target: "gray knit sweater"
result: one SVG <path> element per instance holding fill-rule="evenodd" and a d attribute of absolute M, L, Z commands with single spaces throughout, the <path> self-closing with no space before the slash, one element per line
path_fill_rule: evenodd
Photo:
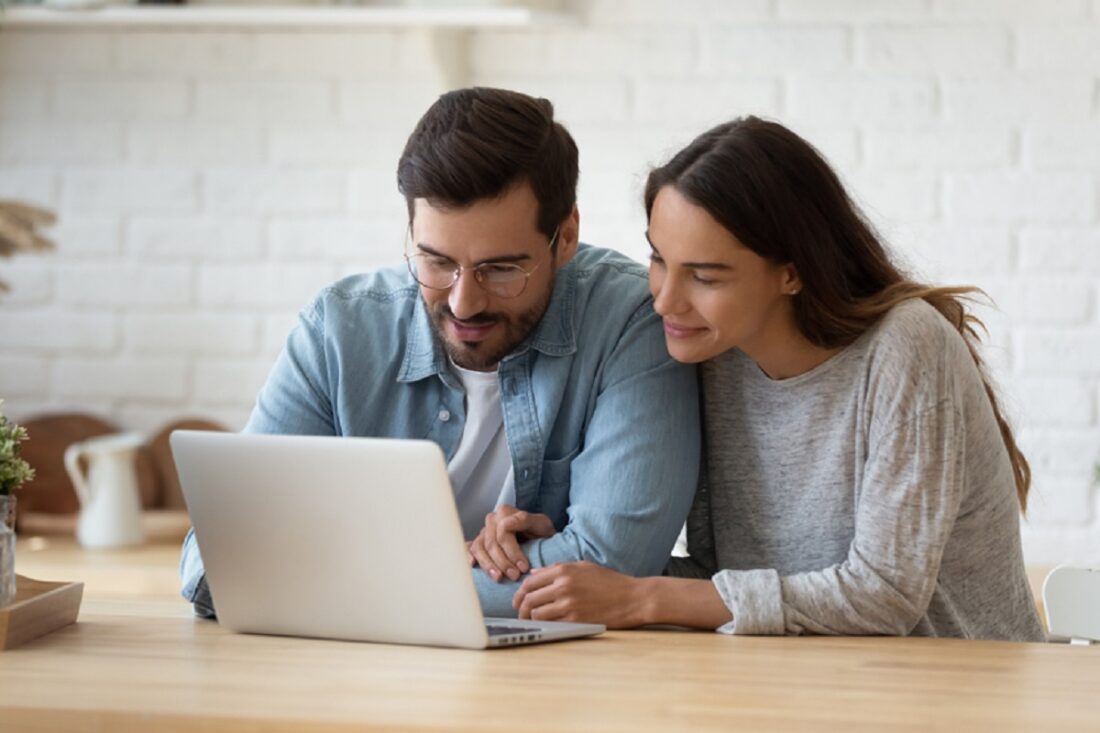
<path fill-rule="evenodd" d="M 702 367 L 707 448 L 703 480 L 688 522 L 688 557 L 671 561 L 668 574 L 712 579 L 734 619 L 718 631 L 741 634 L 876 634 L 1024 640 L 1045 639 L 1023 567 L 1017 501 L 1010 462 L 977 370 L 959 333 L 930 306 L 919 300 L 900 304 L 852 345 L 809 372 L 791 379 L 770 380 L 749 357 L 734 348 Z"/>

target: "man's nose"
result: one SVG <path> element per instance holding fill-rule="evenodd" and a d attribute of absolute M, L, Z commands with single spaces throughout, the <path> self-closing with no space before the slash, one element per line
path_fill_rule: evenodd
<path fill-rule="evenodd" d="M 462 270 L 459 276 L 451 288 L 448 298 L 448 304 L 455 317 L 461 320 L 469 319 L 485 310 L 488 298 L 483 288 L 476 281 L 474 272 L 470 270 Z"/>

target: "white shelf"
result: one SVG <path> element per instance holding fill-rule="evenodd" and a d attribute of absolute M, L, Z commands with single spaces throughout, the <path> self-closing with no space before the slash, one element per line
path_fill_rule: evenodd
<path fill-rule="evenodd" d="M 181 5 L 131 5 L 68 10 L 23 6 L 8 7 L 0 11 L 0 26 L 41 28 L 130 27 L 210 28 L 309 29 L 349 29 L 379 27 L 413 27 L 461 30 L 477 28 L 518 28 L 566 24 L 572 21 L 572 17 L 564 13 L 516 7 L 490 7 L 476 6 L 448 8 L 350 6 L 342 5 L 277 6 Z"/>

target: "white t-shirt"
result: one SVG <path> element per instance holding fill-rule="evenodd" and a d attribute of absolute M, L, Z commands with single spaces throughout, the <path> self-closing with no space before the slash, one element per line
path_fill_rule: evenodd
<path fill-rule="evenodd" d="M 451 362 L 451 368 L 464 387 L 466 396 L 466 420 L 457 450 L 447 466 L 465 538 L 471 541 L 484 526 L 485 515 L 503 503 L 514 504 L 514 484 L 511 459 L 504 427 L 497 371 L 483 372 L 464 369 Z"/>

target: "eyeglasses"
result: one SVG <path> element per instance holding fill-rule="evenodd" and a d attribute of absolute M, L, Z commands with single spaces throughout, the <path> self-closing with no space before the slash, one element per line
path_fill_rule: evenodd
<path fill-rule="evenodd" d="M 515 298 L 523 293 L 530 277 L 542 263 L 537 264 L 529 270 L 512 263 L 496 263 L 490 262 L 468 267 L 463 266 L 446 257 L 429 253 L 409 254 L 411 231 L 411 225 L 406 229 L 404 254 L 410 273 L 417 282 L 427 288 L 439 290 L 448 290 L 457 282 L 463 271 L 472 272 L 475 280 L 486 292 L 501 298 Z M 548 249 L 554 247 L 561 227 L 557 227 L 550 239 Z"/>

